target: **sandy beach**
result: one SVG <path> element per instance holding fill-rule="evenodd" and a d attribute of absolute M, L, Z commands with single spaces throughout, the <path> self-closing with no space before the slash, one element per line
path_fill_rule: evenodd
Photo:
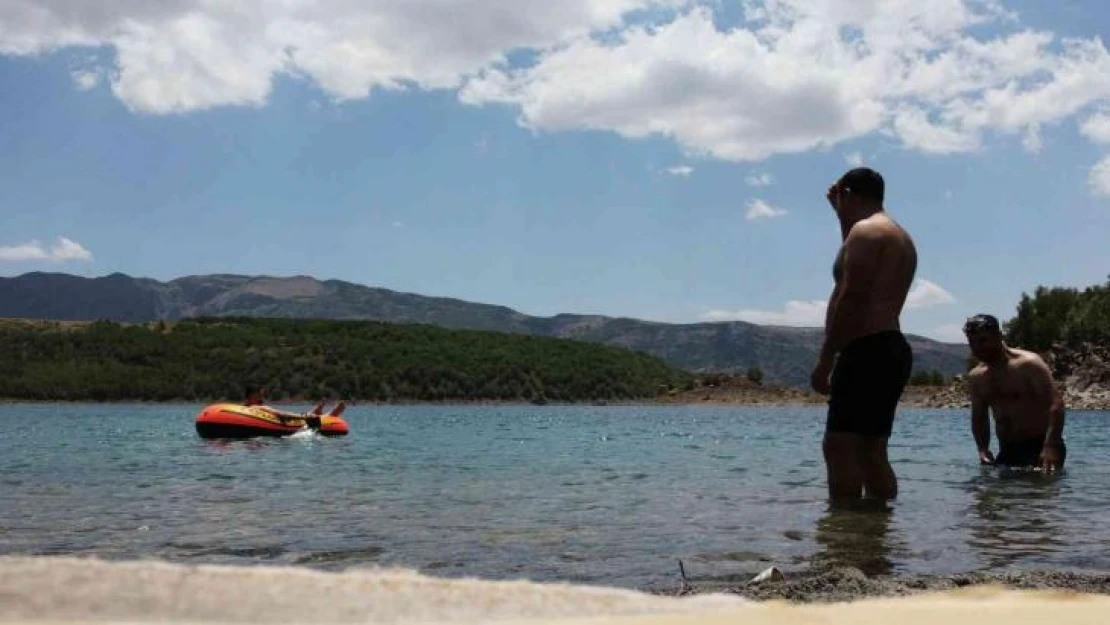
<path fill-rule="evenodd" d="M 525 623 L 717 623 L 910 624 L 945 622 L 951 625 L 988 622 L 1027 623 L 1038 622 L 1103 623 L 1110 612 L 1106 576 L 1034 575 L 1012 579 L 985 577 L 956 578 L 934 585 L 872 585 L 849 572 L 767 584 L 761 592 L 737 593 L 724 588 L 704 589 L 682 596 L 663 596 L 622 589 L 520 581 L 486 581 L 470 579 L 439 579 L 404 570 L 355 570 L 337 573 L 280 567 L 195 566 L 157 562 L 110 562 L 78 558 L 0 557 L 0 623 L 112 622 L 207 623 Z M 819 595 L 829 601 L 797 603 Z M 1006 587 L 1013 582 L 1025 589 Z"/>

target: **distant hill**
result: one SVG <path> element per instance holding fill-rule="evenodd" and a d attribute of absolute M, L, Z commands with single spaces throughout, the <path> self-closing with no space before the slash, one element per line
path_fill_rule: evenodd
<path fill-rule="evenodd" d="M 611 346 L 556 338 L 473 330 L 452 330 L 426 325 L 347 320 L 210 317 L 167 322 L 133 323 L 0 320 L 0 398 L 55 401 L 186 400 L 242 400 L 247 384 L 264 386 L 271 400 L 338 398 L 378 401 L 601 401 L 650 398 L 694 388 L 694 377 L 650 355 Z"/>
<path fill-rule="evenodd" d="M 627 318 L 566 314 L 544 317 L 526 315 L 508 307 L 400 292 L 335 280 L 318 280 L 308 276 L 278 277 L 216 274 L 184 277 L 166 282 L 117 274 L 91 279 L 67 274 L 34 272 L 0 280 L 0 317 L 80 321 L 103 319 L 124 322 L 144 322 L 206 316 L 354 319 L 427 324 L 452 329 L 474 329 L 572 339 L 625 347 L 656 356 L 690 372 L 739 372 L 758 365 L 768 381 L 804 387 L 821 341 L 821 329 L 765 326 L 742 322 L 668 324 Z M 917 371 L 937 370 L 949 375 L 964 372 L 968 351 L 964 345 L 943 343 L 911 335 Z"/>

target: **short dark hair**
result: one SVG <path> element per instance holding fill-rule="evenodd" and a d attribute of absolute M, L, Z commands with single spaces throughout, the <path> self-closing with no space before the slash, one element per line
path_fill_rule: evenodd
<path fill-rule="evenodd" d="M 849 190 L 852 194 L 869 199 L 880 204 L 884 201 L 885 191 L 885 183 L 883 177 L 875 170 L 863 166 L 849 171 L 840 178 L 838 186 Z"/>
<path fill-rule="evenodd" d="M 978 314 L 967 319 L 963 327 L 964 334 L 971 334 L 983 332 L 997 333 L 1001 332 L 998 319 L 992 315 L 986 314 Z"/>

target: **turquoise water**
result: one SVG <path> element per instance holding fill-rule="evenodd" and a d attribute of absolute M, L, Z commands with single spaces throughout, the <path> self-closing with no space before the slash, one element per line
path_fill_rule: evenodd
<path fill-rule="evenodd" d="M 0 554 L 80 554 L 114 558 L 153 557 L 192 563 L 297 564 L 329 569 L 366 565 L 399 565 L 436 575 L 578 581 L 632 587 L 672 587 L 679 580 L 678 559 L 692 579 L 745 577 L 773 563 L 788 569 L 846 563 L 873 573 L 948 573 L 1007 568 L 1110 569 L 1110 530 L 1103 521 L 1110 506 L 1110 413 L 1071 413 L 1067 424 L 1068 474 L 1060 477 L 1008 475 L 978 466 L 965 410 L 903 410 L 897 419 L 891 454 L 901 482 L 901 496 L 887 513 L 830 512 L 825 503 L 824 469 L 818 452 L 824 414 L 820 407 L 352 407 L 347 412 L 353 433 L 345 439 L 303 438 L 241 442 L 207 442 L 196 437 L 192 421 L 201 406 L 93 405 L 0 405 Z"/>

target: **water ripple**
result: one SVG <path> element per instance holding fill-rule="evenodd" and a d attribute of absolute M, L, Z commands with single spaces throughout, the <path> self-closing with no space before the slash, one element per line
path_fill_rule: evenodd
<path fill-rule="evenodd" d="M 958 411 L 904 410 L 896 420 L 892 457 L 902 486 L 899 500 L 880 510 L 846 511 L 827 508 L 821 447 L 821 408 L 524 406 L 476 407 L 352 407 L 350 437 L 224 442 L 199 440 L 191 428 L 196 406 L 0 405 L 0 519 L 0 554 L 94 554 L 115 557 L 155 557 L 192 562 L 281 562 L 325 569 L 364 564 L 410 567 L 450 575 L 547 580 L 591 580 L 623 586 L 673 585 L 678 558 L 704 579 L 746 579 L 770 562 L 789 567 L 852 565 L 869 572 L 944 573 L 994 568 L 1051 567 L 1110 569 L 1109 530 L 1099 520 L 1110 506 L 1110 432 L 1101 413 L 1070 413 L 1068 473 L 1061 477 L 997 472 L 977 466 L 964 415 Z M 89 436 L 90 418 L 101 427 Z"/>

